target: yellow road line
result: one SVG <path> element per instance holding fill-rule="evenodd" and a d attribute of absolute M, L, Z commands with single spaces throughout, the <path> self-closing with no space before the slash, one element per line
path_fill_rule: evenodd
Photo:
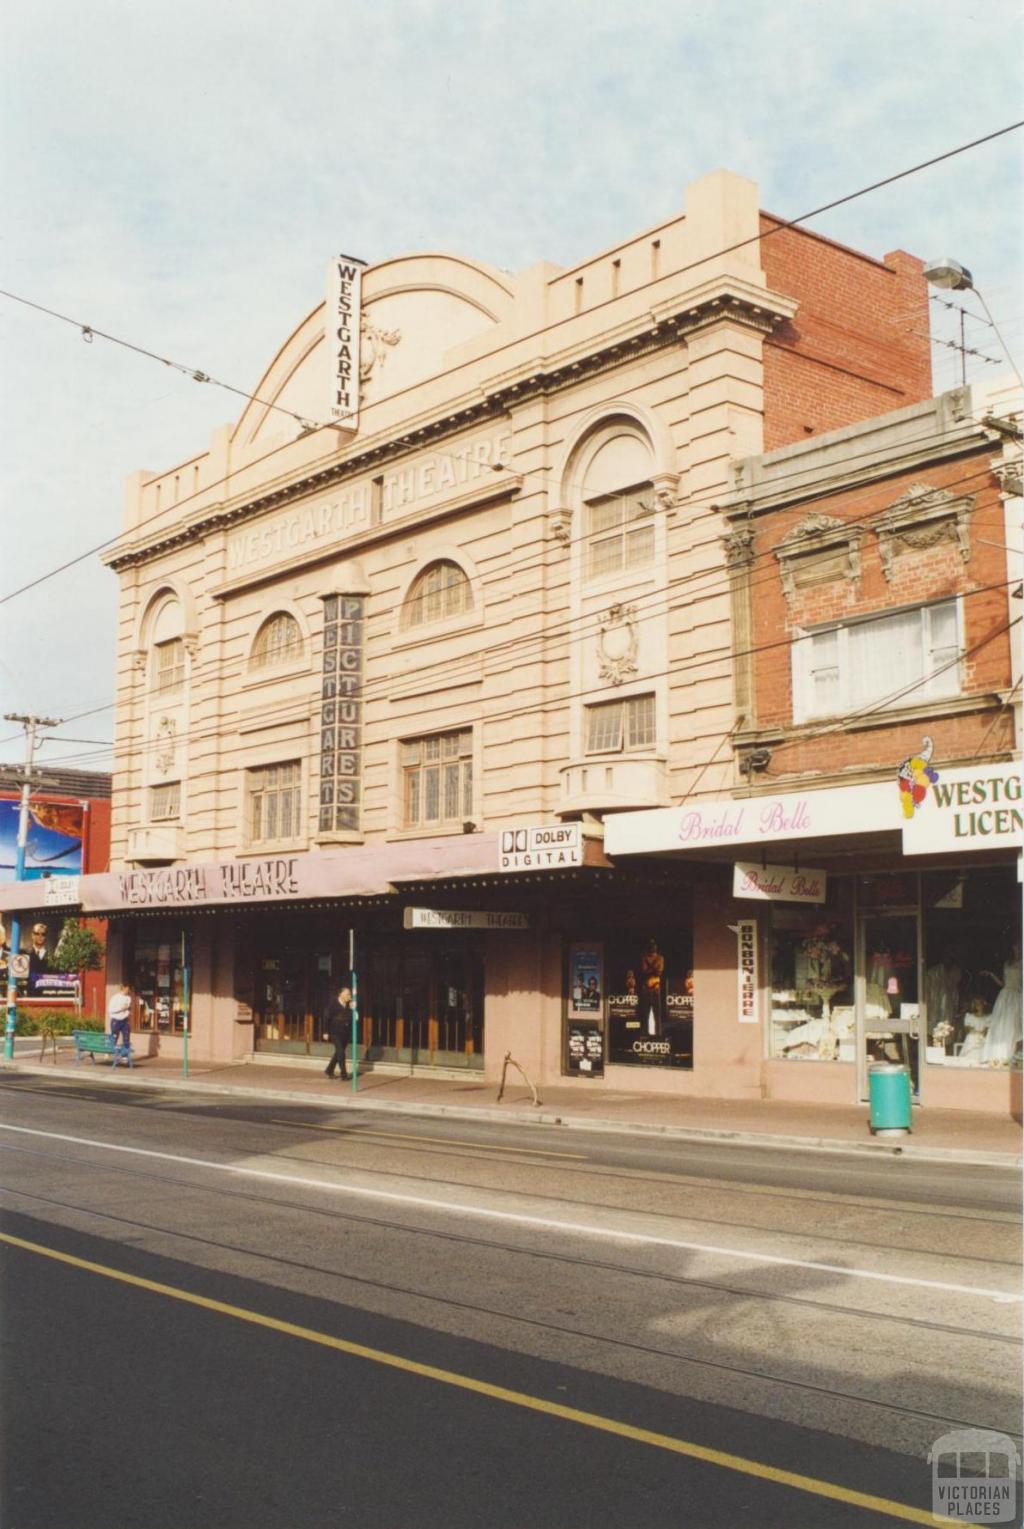
<path fill-rule="evenodd" d="M 935 1518 L 925 1510 L 677 1438 L 633 1426 L 605 1416 L 570 1407 L 363 1345 L 78 1257 L 0 1231 L 1 1242 L 81 1270 L 342 1353 L 491 1399 L 706 1463 L 724 1469 L 915 1524 L 935 1526 Z"/>
<path fill-rule="evenodd" d="M 364 1129 L 358 1129 L 303 1122 L 299 1128 L 344 1134 L 355 1143 L 365 1137 L 402 1142 L 412 1142 L 427 1143 L 434 1146 L 457 1146 L 483 1152 L 497 1152 L 509 1154 L 550 1157 L 566 1160 L 587 1161 L 586 1155 L 566 1153 L 540 1149 L 508 1147 L 447 1138 L 398 1133 L 387 1133 Z M 271 1117 L 271 1123 L 298 1127 L 295 1121 Z"/>

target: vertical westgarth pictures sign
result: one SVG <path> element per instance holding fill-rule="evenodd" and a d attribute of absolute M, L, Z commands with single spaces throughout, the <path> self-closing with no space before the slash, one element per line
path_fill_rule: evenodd
<path fill-rule="evenodd" d="M 330 390 L 329 411 L 331 419 L 354 430 L 358 428 L 360 393 L 361 283 L 365 262 L 346 256 L 336 256 L 329 261 L 328 272 L 326 314 L 326 331 L 330 371 Z"/>
<path fill-rule="evenodd" d="M 324 642 L 322 668 L 320 779 L 318 823 L 319 833 L 358 832 L 360 825 L 363 727 L 363 662 L 365 623 L 365 598 L 360 595 L 338 594 L 324 597 Z"/>

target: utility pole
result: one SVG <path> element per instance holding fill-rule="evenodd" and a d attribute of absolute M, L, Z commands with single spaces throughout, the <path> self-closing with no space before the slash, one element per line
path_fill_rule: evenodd
<path fill-rule="evenodd" d="M 51 729 L 61 725 L 59 719 L 43 718 L 32 715 L 5 714 L 5 720 L 19 724 L 24 728 L 26 737 L 26 760 L 21 792 L 15 871 L 15 881 L 24 881 L 24 876 L 34 755 L 38 731 L 45 729 Z M 17 991 L 17 979 L 14 973 L 14 957 L 20 950 L 21 927 L 19 914 L 15 911 L 11 923 L 10 952 L 8 974 L 7 1008 L 4 1041 L 4 1060 L 13 1060 L 16 1025 Z"/>

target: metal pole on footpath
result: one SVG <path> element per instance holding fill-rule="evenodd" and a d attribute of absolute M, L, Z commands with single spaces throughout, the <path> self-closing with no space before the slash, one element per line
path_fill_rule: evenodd
<path fill-rule="evenodd" d="M 59 720 L 14 714 L 5 714 L 5 720 L 22 724 L 26 734 L 26 753 L 25 774 L 22 782 L 15 866 L 15 881 L 20 882 L 24 880 L 33 763 L 37 729 L 60 726 Z M 13 1060 L 17 1010 L 17 978 L 14 972 L 13 958 L 20 951 L 21 925 L 19 913 L 15 912 L 12 917 L 10 939 L 11 958 L 8 964 L 7 1006 L 4 1041 L 4 1060 Z"/>
<path fill-rule="evenodd" d="M 181 934 L 182 994 L 183 1006 L 183 1024 L 182 1077 L 188 1079 L 189 1073 L 190 1002 L 191 994 L 189 955 L 186 930 L 182 929 Z"/>
<path fill-rule="evenodd" d="M 352 1020 L 352 1058 L 351 1081 L 353 1094 L 357 1091 L 358 1079 L 358 1057 L 357 1053 L 358 1019 L 358 982 L 355 961 L 354 929 L 350 928 L 349 933 L 349 965 L 351 981 L 352 1002 L 351 1006 Z"/>

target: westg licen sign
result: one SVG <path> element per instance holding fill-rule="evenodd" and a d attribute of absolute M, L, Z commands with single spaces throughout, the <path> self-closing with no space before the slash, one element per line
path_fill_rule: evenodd
<path fill-rule="evenodd" d="M 925 798 L 919 805 L 913 817 L 903 824 L 903 850 L 908 855 L 940 853 L 953 850 L 1020 849 L 1024 843 L 1024 817 L 1022 813 L 1022 775 L 1019 761 L 994 765 L 981 765 L 945 770 L 939 764 L 936 780 L 930 784 Z"/>

